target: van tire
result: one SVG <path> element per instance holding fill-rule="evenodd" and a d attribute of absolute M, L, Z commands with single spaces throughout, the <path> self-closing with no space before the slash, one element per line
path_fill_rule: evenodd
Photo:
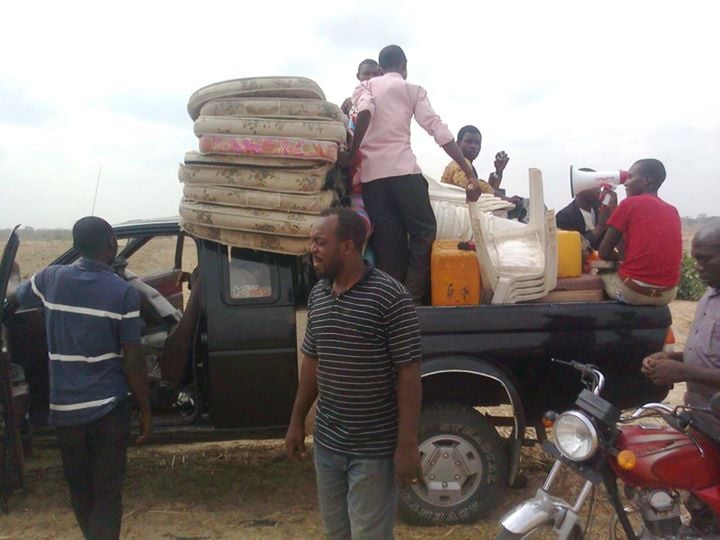
<path fill-rule="evenodd" d="M 507 486 L 508 470 L 507 452 L 497 431 L 480 413 L 470 406 L 453 402 L 435 402 L 424 405 L 420 420 L 419 445 L 423 467 L 423 478 L 419 482 L 400 491 L 398 514 L 406 522 L 419 525 L 442 525 L 473 522 L 485 516 L 501 499 L 499 492 Z"/>

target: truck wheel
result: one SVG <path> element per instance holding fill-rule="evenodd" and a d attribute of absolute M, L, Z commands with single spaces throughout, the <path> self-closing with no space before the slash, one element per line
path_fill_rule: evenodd
<path fill-rule="evenodd" d="M 420 421 L 419 448 L 421 456 L 423 476 L 421 480 L 400 492 L 398 512 L 401 518 L 407 522 L 420 525 L 434 525 L 473 522 L 483 516 L 499 501 L 498 490 L 502 490 L 507 484 L 508 469 L 506 452 L 497 431 L 472 407 L 457 403 L 438 402 L 424 406 Z"/>

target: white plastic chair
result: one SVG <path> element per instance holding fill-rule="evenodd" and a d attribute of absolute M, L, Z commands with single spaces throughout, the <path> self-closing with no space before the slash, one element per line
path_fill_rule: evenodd
<path fill-rule="evenodd" d="M 524 224 L 497 217 L 483 210 L 483 204 L 469 203 L 469 212 L 485 291 L 484 299 L 492 298 L 492 304 L 512 303 L 540 298 L 556 287 L 557 277 L 557 245 L 554 212 L 545 210 L 541 172 L 537 169 L 529 169 L 529 191 L 530 195 L 529 224 Z"/>
<path fill-rule="evenodd" d="M 437 221 L 437 232 L 436 239 L 450 239 L 469 240 L 472 236 L 473 232 L 467 208 L 465 190 L 460 187 L 442 183 L 433 178 L 425 175 L 428 182 L 430 202 Z M 510 203 L 493 195 L 483 194 L 477 202 L 483 211 L 494 212 L 505 212 L 514 206 Z"/>

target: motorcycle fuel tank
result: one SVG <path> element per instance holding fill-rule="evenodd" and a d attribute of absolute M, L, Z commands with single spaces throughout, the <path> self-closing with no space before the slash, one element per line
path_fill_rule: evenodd
<path fill-rule="evenodd" d="M 646 489 L 660 488 L 696 491 L 720 483 L 720 450 L 703 436 L 693 431 L 692 439 L 687 435 L 667 426 L 651 426 L 627 425 L 622 427 L 615 446 L 619 452 L 625 450 L 633 452 L 638 460 L 631 470 L 621 468 L 614 457 L 610 457 L 610 463 L 617 476 L 626 484 Z"/>

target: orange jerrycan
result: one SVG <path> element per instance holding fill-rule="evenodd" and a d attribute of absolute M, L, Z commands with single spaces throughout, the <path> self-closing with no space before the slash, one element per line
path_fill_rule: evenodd
<path fill-rule="evenodd" d="M 479 305 L 482 290 L 479 264 L 474 251 L 460 250 L 457 246 L 460 240 L 440 240 L 433 243 L 431 259 L 431 302 L 433 306 Z"/>

